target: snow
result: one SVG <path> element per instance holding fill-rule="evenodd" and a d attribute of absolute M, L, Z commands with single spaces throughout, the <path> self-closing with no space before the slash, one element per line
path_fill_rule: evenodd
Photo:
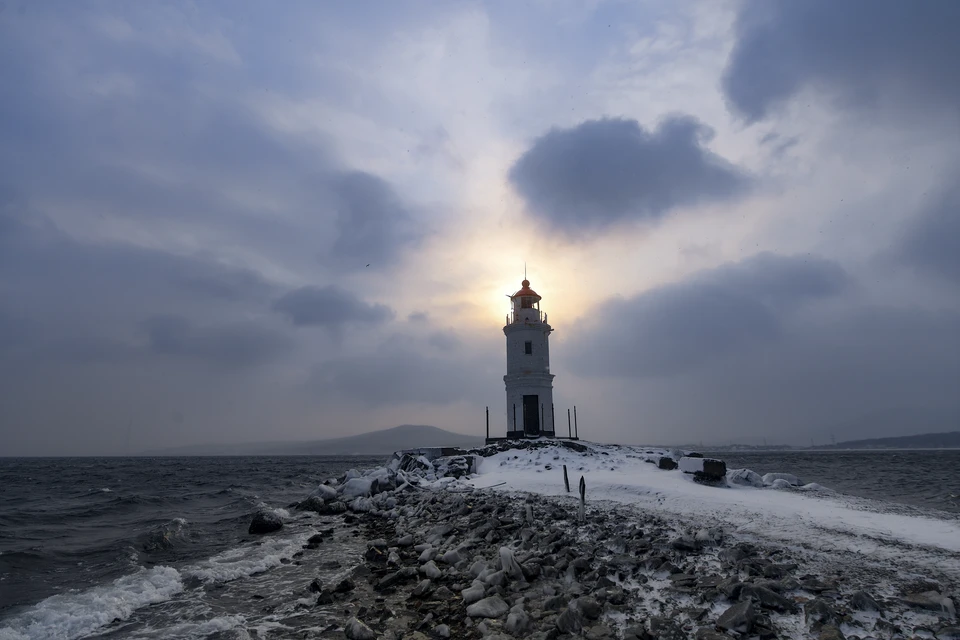
<path fill-rule="evenodd" d="M 778 490 L 738 485 L 716 487 L 701 485 L 679 470 L 664 471 L 649 463 L 671 452 L 657 449 L 580 442 L 587 449 L 584 453 L 559 445 L 539 449 L 509 450 L 479 460 L 478 472 L 465 481 L 471 486 L 499 491 L 525 491 L 546 495 L 570 495 L 571 503 L 580 497 L 573 491 L 567 494 L 563 482 L 563 465 L 567 466 L 572 489 L 581 476 L 585 477 L 587 506 L 603 501 L 631 505 L 681 517 L 695 517 L 701 526 L 719 526 L 740 536 L 761 538 L 821 551 L 841 551 L 899 563 L 904 561 L 936 568 L 960 575 L 960 521 L 936 518 L 934 514 L 891 510 L 882 503 L 821 491 L 819 486 L 806 486 L 804 492 L 792 486 L 803 484 L 791 474 L 767 474 L 762 480 L 789 488 Z M 755 474 L 743 472 L 738 477 L 755 482 Z"/>

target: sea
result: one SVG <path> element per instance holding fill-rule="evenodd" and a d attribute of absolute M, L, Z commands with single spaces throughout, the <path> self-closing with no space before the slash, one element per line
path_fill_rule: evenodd
<path fill-rule="evenodd" d="M 0 458 L 0 640 L 99 638 L 221 638 L 240 628 L 271 637 L 308 637 L 342 621 L 342 610 L 315 606 L 316 594 L 308 588 L 315 578 L 328 587 L 347 576 L 365 549 L 364 540 L 340 518 L 323 518 L 291 508 L 321 482 L 353 468 L 361 470 L 383 465 L 387 457 L 266 457 Z M 936 512 L 937 518 L 960 518 L 960 450 L 931 451 L 721 452 L 706 454 L 726 460 L 729 469 L 746 467 L 759 473 L 786 472 L 840 493 L 875 500 L 897 508 Z M 259 509 L 274 510 L 287 521 L 280 533 L 257 537 L 246 532 L 253 514 Z M 303 550 L 306 539 L 320 531 L 326 540 L 315 550 Z"/>

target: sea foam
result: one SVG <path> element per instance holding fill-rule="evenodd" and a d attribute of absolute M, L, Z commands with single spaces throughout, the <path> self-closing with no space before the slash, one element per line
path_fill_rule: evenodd
<path fill-rule="evenodd" d="M 6 626 L 0 628 L 0 640 L 70 640 L 88 635 L 118 619 L 125 620 L 137 609 L 143 606 L 166 601 L 184 589 L 178 570 L 169 567 L 158 566 L 118 578 L 110 584 L 96 587 L 80 592 L 52 596 L 40 602 L 23 613 L 7 621 Z"/>

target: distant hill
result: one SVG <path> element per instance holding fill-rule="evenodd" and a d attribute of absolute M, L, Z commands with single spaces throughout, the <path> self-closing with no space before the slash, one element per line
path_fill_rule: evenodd
<path fill-rule="evenodd" d="M 146 452 L 142 455 L 171 456 L 262 455 L 387 455 L 401 449 L 443 446 L 473 447 L 483 445 L 485 439 L 480 436 L 470 436 L 426 425 L 403 425 L 392 428 L 334 439 L 288 442 L 267 442 L 232 444 L 213 444 L 186 446 Z"/>
<path fill-rule="evenodd" d="M 960 448 L 960 430 L 942 433 L 934 433 L 896 437 L 866 439 L 846 441 L 833 445 L 816 447 L 820 449 L 905 449 Z"/>

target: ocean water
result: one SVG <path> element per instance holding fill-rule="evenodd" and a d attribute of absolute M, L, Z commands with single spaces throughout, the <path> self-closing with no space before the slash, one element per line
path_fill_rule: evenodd
<path fill-rule="evenodd" d="M 342 620 L 342 612 L 315 606 L 316 595 L 306 588 L 315 577 L 328 586 L 345 577 L 364 551 L 364 540 L 339 517 L 323 517 L 287 509 L 326 479 L 352 468 L 363 469 L 382 465 L 386 459 L 379 457 L 275 457 L 0 459 L 0 640 L 47 638 L 205 638 L 231 628 L 259 629 L 274 637 L 308 636 Z M 729 468 L 746 467 L 760 473 L 785 471 L 839 492 L 960 517 L 960 451 L 907 451 L 899 452 L 718 452 Z M 288 521 L 280 532 L 263 537 L 246 534 L 252 514 L 261 508 L 278 510 Z M 305 539 L 321 530 L 326 540 L 317 550 L 303 550 Z"/>
<path fill-rule="evenodd" d="M 310 493 L 322 481 L 353 468 L 364 469 L 384 464 L 385 457 L 244 457 L 0 459 L 0 640 L 18 638 L 141 637 L 197 637 L 243 624 L 276 627 L 293 614 L 304 586 L 315 577 L 335 579 L 360 552 L 360 542 L 336 536 L 318 552 L 343 565 L 306 573 L 289 560 L 318 529 L 320 519 L 310 514 L 280 511 L 291 518 L 282 531 L 263 538 L 246 533 L 253 513 L 262 508 L 281 510 Z"/>
<path fill-rule="evenodd" d="M 762 475 L 769 472 L 782 472 L 794 474 L 807 483 L 814 482 L 841 493 L 887 502 L 960 514 L 960 450 L 893 450 L 889 451 L 794 451 L 772 452 L 717 452 L 704 454 L 726 461 L 728 469 L 748 468 Z"/>

